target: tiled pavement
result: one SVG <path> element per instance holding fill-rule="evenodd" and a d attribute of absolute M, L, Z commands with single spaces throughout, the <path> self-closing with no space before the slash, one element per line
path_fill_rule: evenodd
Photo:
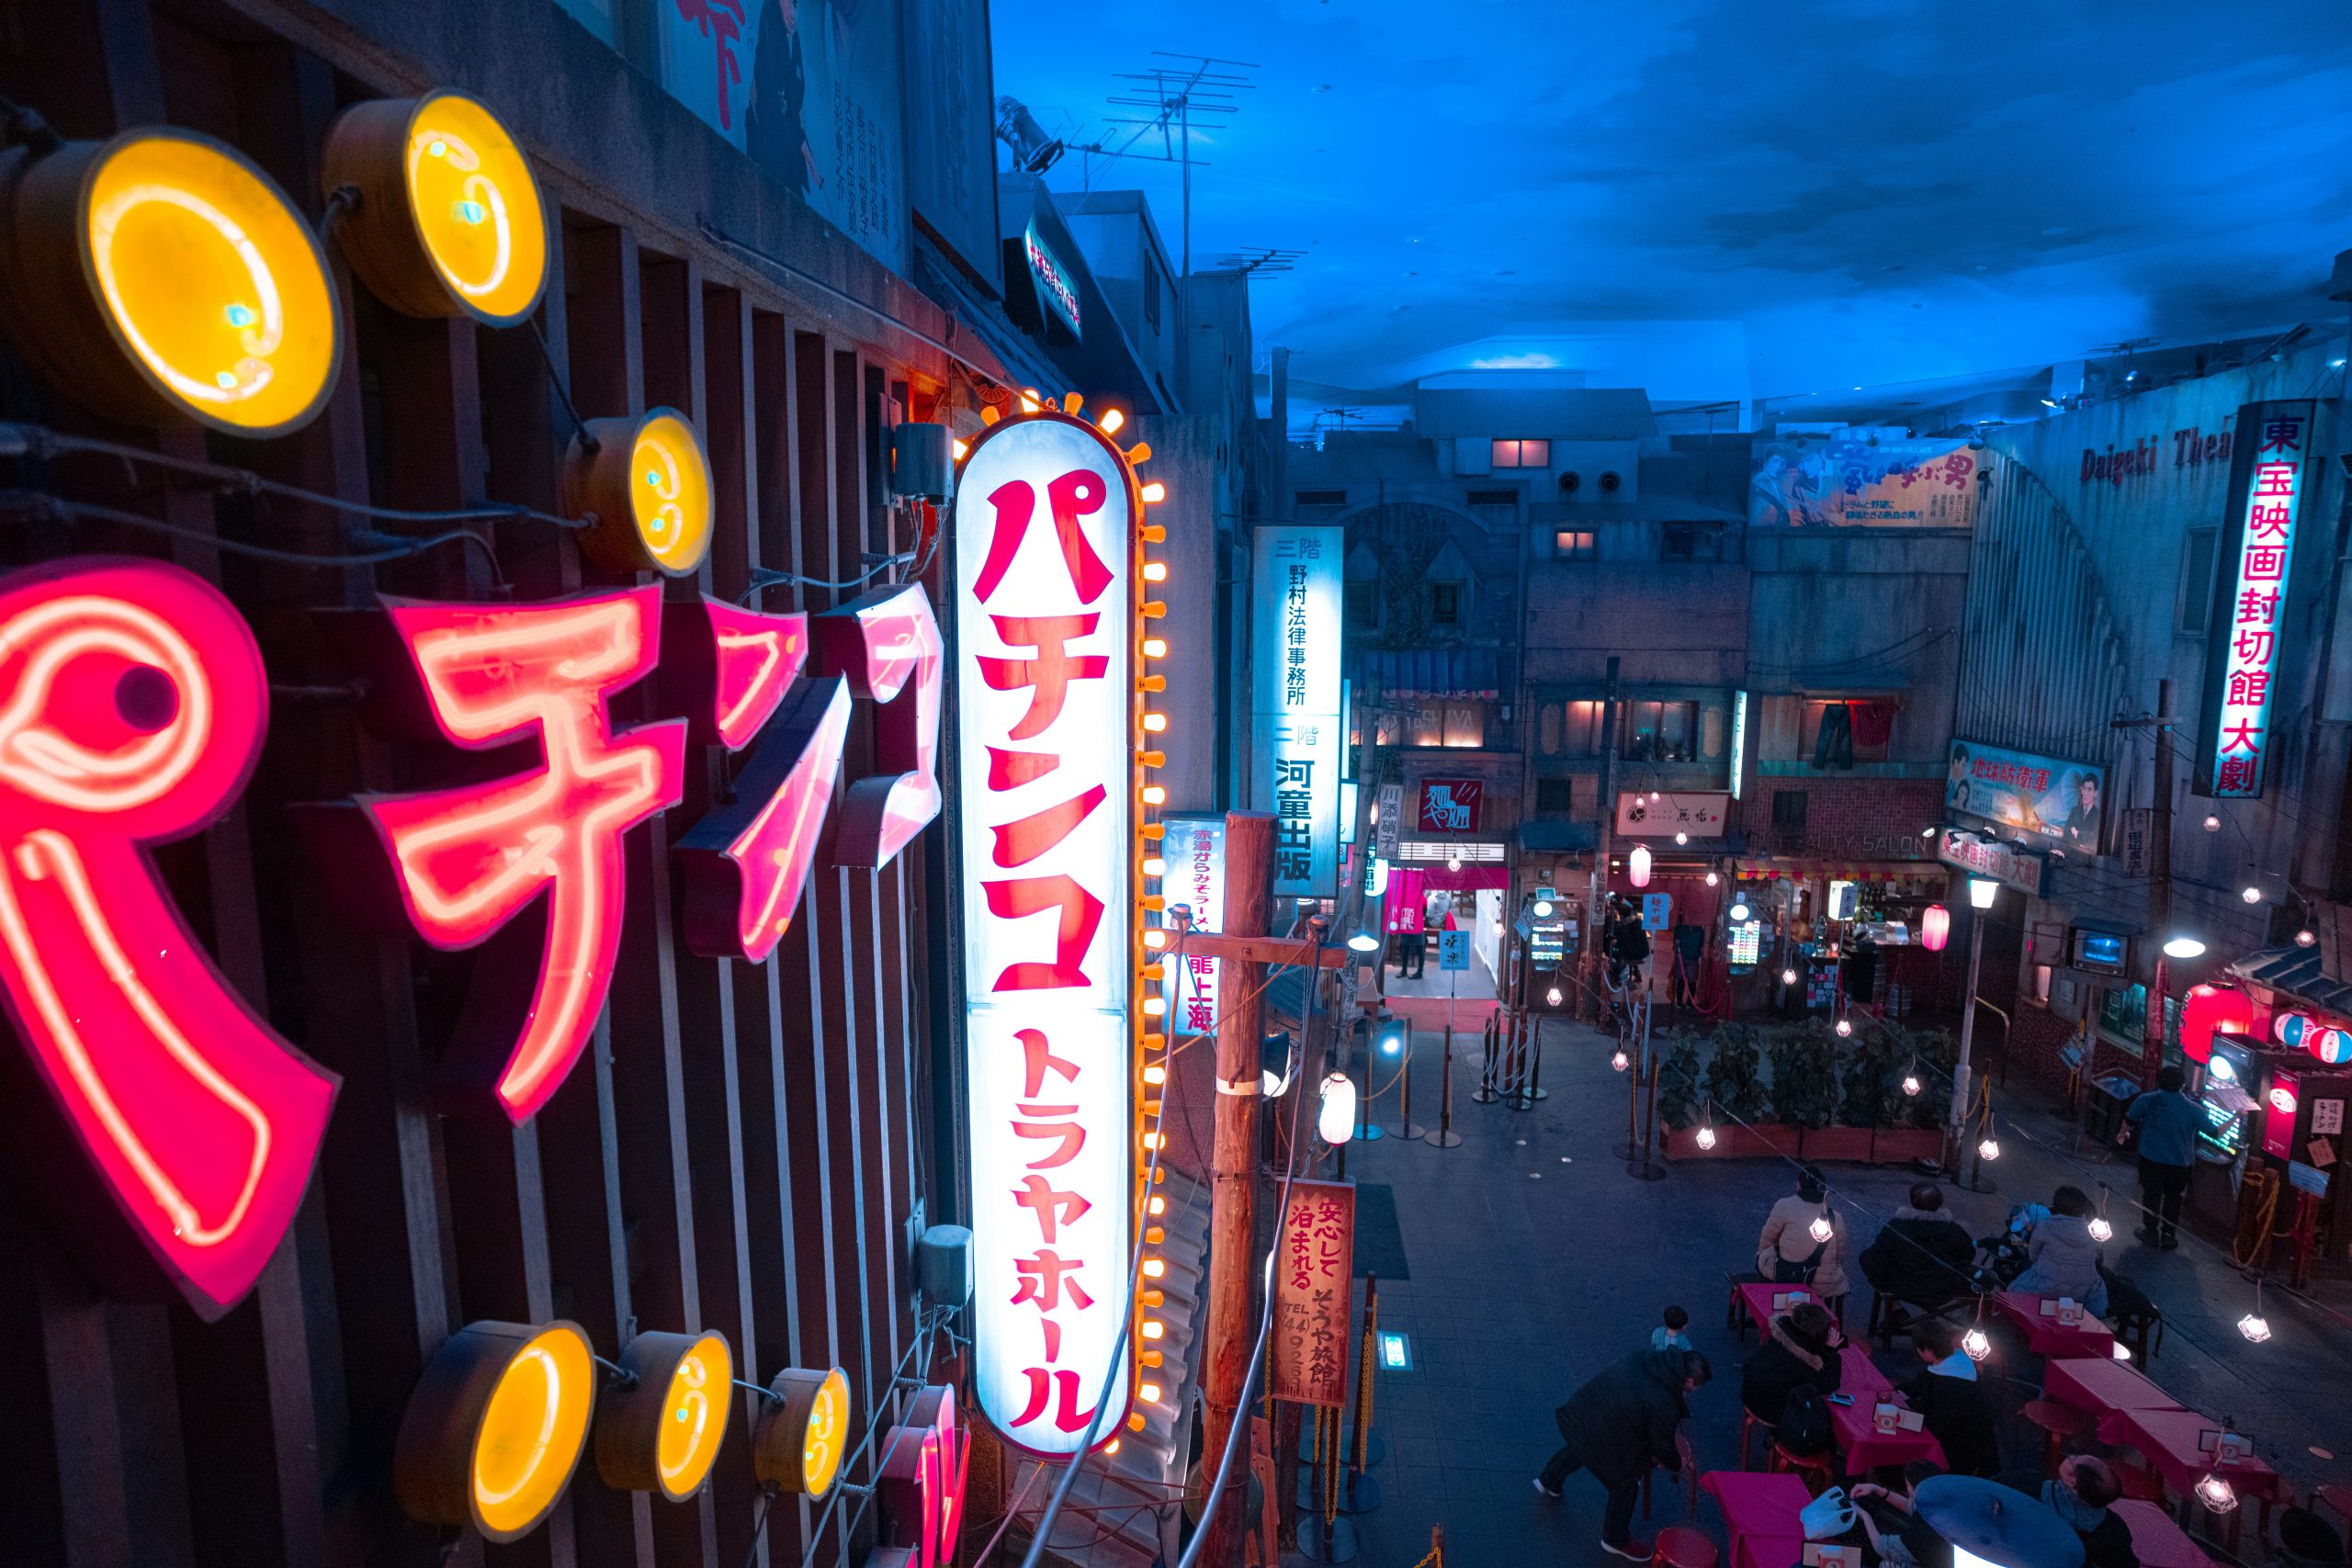
<path fill-rule="evenodd" d="M 1374 1427 L 1387 1441 L 1379 1508 L 1357 1518 L 1365 1568 L 1410 1568 L 1427 1550 L 1430 1525 L 1445 1526 L 1449 1565 L 1613 1562 L 1596 1550 L 1602 1493 L 1588 1477 L 1571 1477 L 1563 1501 L 1539 1499 L 1529 1481 L 1556 1443 L 1551 1410 L 1605 1362 L 1641 1346 L 1668 1301 L 1689 1309 L 1694 1343 L 1713 1360 L 1716 1381 L 1694 1396 L 1691 1434 L 1703 1469 L 1734 1463 L 1739 1369 L 1748 1352 L 1723 1327 L 1726 1271 L 1751 1268 L 1756 1233 L 1772 1200 L 1792 1189 L 1786 1167 L 1756 1159 L 1676 1166 L 1663 1181 L 1634 1181 L 1611 1152 L 1625 1129 L 1627 1078 L 1611 1070 L 1601 1037 L 1565 1020 L 1547 1026 L 1543 1080 L 1553 1095 L 1527 1113 L 1470 1101 L 1477 1073 L 1476 1031 L 1457 1033 L 1455 1126 L 1465 1141 L 1454 1150 L 1389 1139 L 1349 1149 L 1350 1175 L 1393 1186 L 1411 1279 L 1381 1281 L 1381 1326 L 1409 1335 L 1415 1369 L 1378 1376 Z M 2128 1224 L 2109 1253 L 2152 1291 L 2172 1320 L 2154 1376 L 2187 1405 L 2233 1416 L 2301 1490 L 2319 1479 L 2352 1480 L 2352 1323 L 2268 1292 L 2272 1343 L 2250 1347 L 2233 1329 L 2251 1292 L 2215 1251 L 2192 1246 L 2161 1256 L 2129 1243 Z M 2103 1173 L 2130 1196 L 2129 1167 L 2068 1164 L 2064 1123 L 2031 1106 L 2023 1085 L 2002 1100 L 2005 1151 L 1997 1197 L 1947 1190 L 1949 1205 L 1980 1235 L 1996 1228 L 2016 1193 L 2043 1198 L 2064 1179 L 2089 1186 Z M 1863 1242 L 1904 1196 L 1908 1172 L 1836 1165 L 1830 1177 Z M 1439 1069 L 1433 1035 L 1416 1034 L 1414 1117 L 1435 1123 Z M 1642 1535 L 1682 1517 L 1682 1500 L 1662 1484 Z M 1389 979 L 1390 990 L 1443 994 L 1434 964 L 1424 984 Z M 1858 1333 L 1869 1294 L 1860 1281 L 1849 1312 Z M 1391 1089 L 1373 1112 L 1394 1126 L 1397 1104 Z M 1700 1524 L 1719 1533 L 1713 1504 L 1702 1501 Z M 2340 1464 L 2313 1457 L 2307 1444 L 2346 1455 Z"/>

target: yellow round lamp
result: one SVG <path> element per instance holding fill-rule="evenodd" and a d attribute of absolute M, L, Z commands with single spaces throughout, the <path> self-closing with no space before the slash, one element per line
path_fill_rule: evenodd
<path fill-rule="evenodd" d="M 656 1492 L 674 1503 L 693 1496 L 707 1481 L 726 1432 L 733 1389 L 731 1352 L 719 1334 L 640 1334 L 622 1354 L 620 1364 L 635 1382 L 609 1394 L 595 1424 L 595 1450 L 598 1473 L 608 1485 L 624 1490 Z"/>
<path fill-rule="evenodd" d="M 534 1325 L 482 1320 L 458 1331 L 435 1353 L 412 1396 L 396 1438 L 393 1471 L 396 1495 L 404 1513 L 420 1523 L 474 1528 L 491 1542 L 512 1542 L 538 1526 L 563 1495 L 584 1448 L 595 1400 L 597 1368 L 584 1332 L 568 1321 Z"/>
<path fill-rule="evenodd" d="M 713 491 L 709 467 L 697 434 L 685 416 L 672 409 L 657 408 L 637 417 L 586 421 L 588 442 L 575 438 L 565 460 L 564 500 L 568 513 L 589 524 L 579 536 L 582 550 L 597 565 L 615 571 L 653 570 L 673 578 L 693 574 L 710 550 L 713 523 Z"/>
<path fill-rule="evenodd" d="M 786 1369 L 771 1382 L 753 1431 L 753 1464 L 756 1479 L 783 1491 L 821 1499 L 831 1491 L 840 1472 L 847 1440 L 851 1415 L 848 1385 L 842 1369 L 822 1370 Z"/>
<path fill-rule="evenodd" d="M 328 136 L 322 164 L 327 192 L 354 191 L 358 197 L 336 227 L 337 243 L 371 292 L 402 313 L 425 318 L 469 315 L 492 326 L 514 325 L 535 310 L 548 278 L 548 245 L 546 210 L 527 160 L 503 125 L 478 99 L 446 89 L 418 98 L 372 101 L 355 106 L 337 118 Z"/>
<path fill-rule="evenodd" d="M 47 377 L 77 402 L 127 423 L 187 418 L 232 434 L 260 438 L 296 430 L 318 413 L 334 384 L 340 362 L 340 311 L 316 237 L 280 188 L 239 152 L 208 137 L 179 130 L 142 129 L 100 142 L 69 142 L 32 160 L 17 183 L 6 214 L 14 332 Z"/>

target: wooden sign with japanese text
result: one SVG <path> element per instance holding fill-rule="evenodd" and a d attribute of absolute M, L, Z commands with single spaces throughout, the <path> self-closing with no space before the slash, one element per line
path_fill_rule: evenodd
<path fill-rule="evenodd" d="M 1351 1293 L 1355 1189 L 1351 1183 L 1295 1180 L 1282 1225 L 1274 1268 L 1273 1361 L 1270 1382 L 1273 1397 L 1338 1408 L 1345 1404 L 1350 1349 Z"/>

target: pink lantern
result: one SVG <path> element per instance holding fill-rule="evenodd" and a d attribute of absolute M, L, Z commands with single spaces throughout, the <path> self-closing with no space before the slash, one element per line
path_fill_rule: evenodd
<path fill-rule="evenodd" d="M 1636 888 L 1645 887 L 1650 881 L 1652 869 L 1652 853 L 1646 846 L 1636 844 L 1629 853 L 1627 863 L 1629 882 Z"/>
<path fill-rule="evenodd" d="M 2191 987 L 2184 1000 L 2180 1023 L 2182 1050 L 2190 1059 L 2201 1064 L 2210 1060 L 2216 1032 L 2248 1033 L 2253 1026 L 2253 1004 L 2250 997 L 2235 989 L 2201 984 Z"/>
<path fill-rule="evenodd" d="M 1921 944 L 1929 952 L 1940 952 L 1947 946 L 1951 925 L 1950 910 L 1940 903 L 1928 906 L 1923 912 L 1921 919 Z"/>

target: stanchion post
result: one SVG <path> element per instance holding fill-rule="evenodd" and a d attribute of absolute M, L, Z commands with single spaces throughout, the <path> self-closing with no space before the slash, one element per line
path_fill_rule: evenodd
<path fill-rule="evenodd" d="M 1441 1121 L 1439 1128 L 1428 1136 L 1427 1141 L 1442 1149 L 1458 1146 L 1463 1140 L 1451 1127 L 1453 1095 L 1451 1070 L 1451 1049 L 1452 1029 L 1450 1023 L 1445 1032 L 1442 1061 L 1442 1066 L 1441 1085 Z"/>

